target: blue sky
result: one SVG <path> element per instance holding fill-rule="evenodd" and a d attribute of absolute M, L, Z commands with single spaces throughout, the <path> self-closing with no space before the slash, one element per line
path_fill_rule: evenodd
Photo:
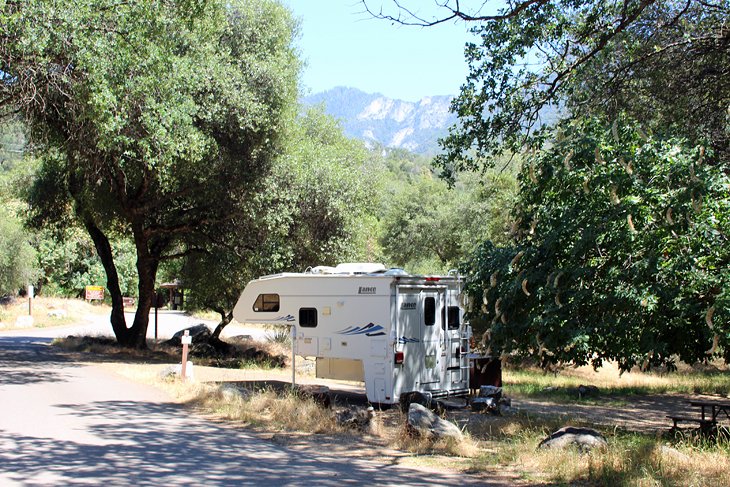
<path fill-rule="evenodd" d="M 389 97 L 411 101 L 432 95 L 456 95 L 466 76 L 467 68 L 463 54 L 465 43 L 471 38 L 466 25 L 450 23 L 428 28 L 394 25 L 390 22 L 371 18 L 358 0 L 283 0 L 301 21 L 301 37 L 298 43 L 302 58 L 306 63 L 302 78 L 305 92 L 317 93 L 337 86 L 350 86 L 372 93 L 381 93 Z M 370 1 L 371 9 L 379 6 L 378 1 Z"/>

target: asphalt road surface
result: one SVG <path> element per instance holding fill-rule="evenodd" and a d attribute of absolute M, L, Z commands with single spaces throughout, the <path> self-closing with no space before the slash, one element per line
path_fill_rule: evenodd
<path fill-rule="evenodd" d="M 172 402 L 157 389 L 129 381 L 102 367 L 77 363 L 48 345 L 48 338 L 0 332 L 0 485 L 103 485 L 107 486 L 128 485 L 152 486 L 185 485 L 217 486 L 222 485 L 321 485 L 328 486 L 357 485 L 483 485 L 485 481 L 467 476 L 412 469 L 339 456 L 325 451 L 316 454 L 291 450 L 255 436 L 240 428 L 207 420 Z"/>

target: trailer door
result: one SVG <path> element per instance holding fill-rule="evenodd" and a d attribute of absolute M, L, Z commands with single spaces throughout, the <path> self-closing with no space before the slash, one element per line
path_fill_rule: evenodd
<path fill-rule="evenodd" d="M 444 303 L 444 292 L 437 290 L 425 290 L 420 293 L 419 305 L 420 315 L 421 340 L 423 344 L 424 359 L 421 377 L 421 383 L 427 383 L 440 382 L 442 366 L 441 362 L 443 341 L 442 334 L 442 315 L 441 310 Z"/>

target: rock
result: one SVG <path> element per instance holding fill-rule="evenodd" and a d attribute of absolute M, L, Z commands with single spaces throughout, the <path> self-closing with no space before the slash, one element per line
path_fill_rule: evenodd
<path fill-rule="evenodd" d="M 338 424 L 346 428 L 356 430 L 361 432 L 368 430 L 375 415 L 373 406 L 366 409 L 361 409 L 351 408 L 345 409 L 336 413 L 336 420 Z"/>
<path fill-rule="evenodd" d="M 235 386 L 231 384 L 223 384 L 220 388 L 221 395 L 225 401 L 243 400 L 247 399 L 250 395 L 250 391 Z"/>
<path fill-rule="evenodd" d="M 662 445 L 659 450 L 661 455 L 676 461 L 683 462 L 690 462 L 690 457 L 684 453 L 674 448 L 664 445 Z"/>
<path fill-rule="evenodd" d="M 596 448 L 601 449 L 605 449 L 608 445 L 606 439 L 598 432 L 589 428 L 582 428 L 567 426 L 553 433 L 542 441 L 537 448 L 558 449 L 564 449 L 573 446 L 577 447 L 581 453 L 586 453 Z"/>
<path fill-rule="evenodd" d="M 202 323 L 176 332 L 171 339 L 164 342 L 165 345 L 176 346 L 181 346 L 181 338 L 184 334 L 185 330 L 187 330 L 192 338 L 192 344 L 195 344 L 209 341 L 212 335 L 211 331 L 206 325 Z"/>
<path fill-rule="evenodd" d="M 169 366 L 165 368 L 159 373 L 159 377 L 163 379 L 167 379 L 180 377 L 182 373 L 182 364 L 175 364 Z M 194 369 L 193 364 L 190 360 L 186 364 L 186 380 L 190 381 L 194 381 Z"/>
<path fill-rule="evenodd" d="M 15 326 L 18 328 L 28 328 L 33 326 L 34 322 L 34 320 L 32 316 L 19 316 L 16 320 Z"/>
<path fill-rule="evenodd" d="M 65 310 L 59 309 L 52 309 L 54 310 L 49 310 L 47 314 L 48 317 L 60 319 L 65 318 L 67 317 L 67 313 Z"/>
<path fill-rule="evenodd" d="M 599 395 L 600 391 L 598 387 L 593 385 L 579 385 L 576 391 L 579 399 L 586 397 L 595 397 Z"/>
<path fill-rule="evenodd" d="M 451 438 L 460 442 L 463 438 L 463 435 L 460 429 L 454 424 L 444 420 L 422 405 L 417 403 L 411 403 L 409 407 L 407 418 L 407 426 L 410 431 L 420 436 L 431 437 L 436 439 L 445 438 Z"/>

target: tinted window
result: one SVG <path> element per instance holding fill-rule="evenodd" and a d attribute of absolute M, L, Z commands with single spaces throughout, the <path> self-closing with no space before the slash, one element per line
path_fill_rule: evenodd
<path fill-rule="evenodd" d="M 433 326 L 435 323 L 436 314 L 435 297 L 426 297 L 424 301 L 424 322 L 426 326 Z"/>
<path fill-rule="evenodd" d="M 278 294 L 260 294 L 257 298 L 253 306 L 253 310 L 256 312 L 275 312 L 279 311 L 280 307 L 280 302 Z"/>
<path fill-rule="evenodd" d="M 314 308 L 300 308 L 299 313 L 299 323 L 301 327 L 317 327 L 317 310 Z"/>
<path fill-rule="evenodd" d="M 453 329 L 459 328 L 460 324 L 459 307 L 457 306 L 448 306 L 448 328 Z"/>

